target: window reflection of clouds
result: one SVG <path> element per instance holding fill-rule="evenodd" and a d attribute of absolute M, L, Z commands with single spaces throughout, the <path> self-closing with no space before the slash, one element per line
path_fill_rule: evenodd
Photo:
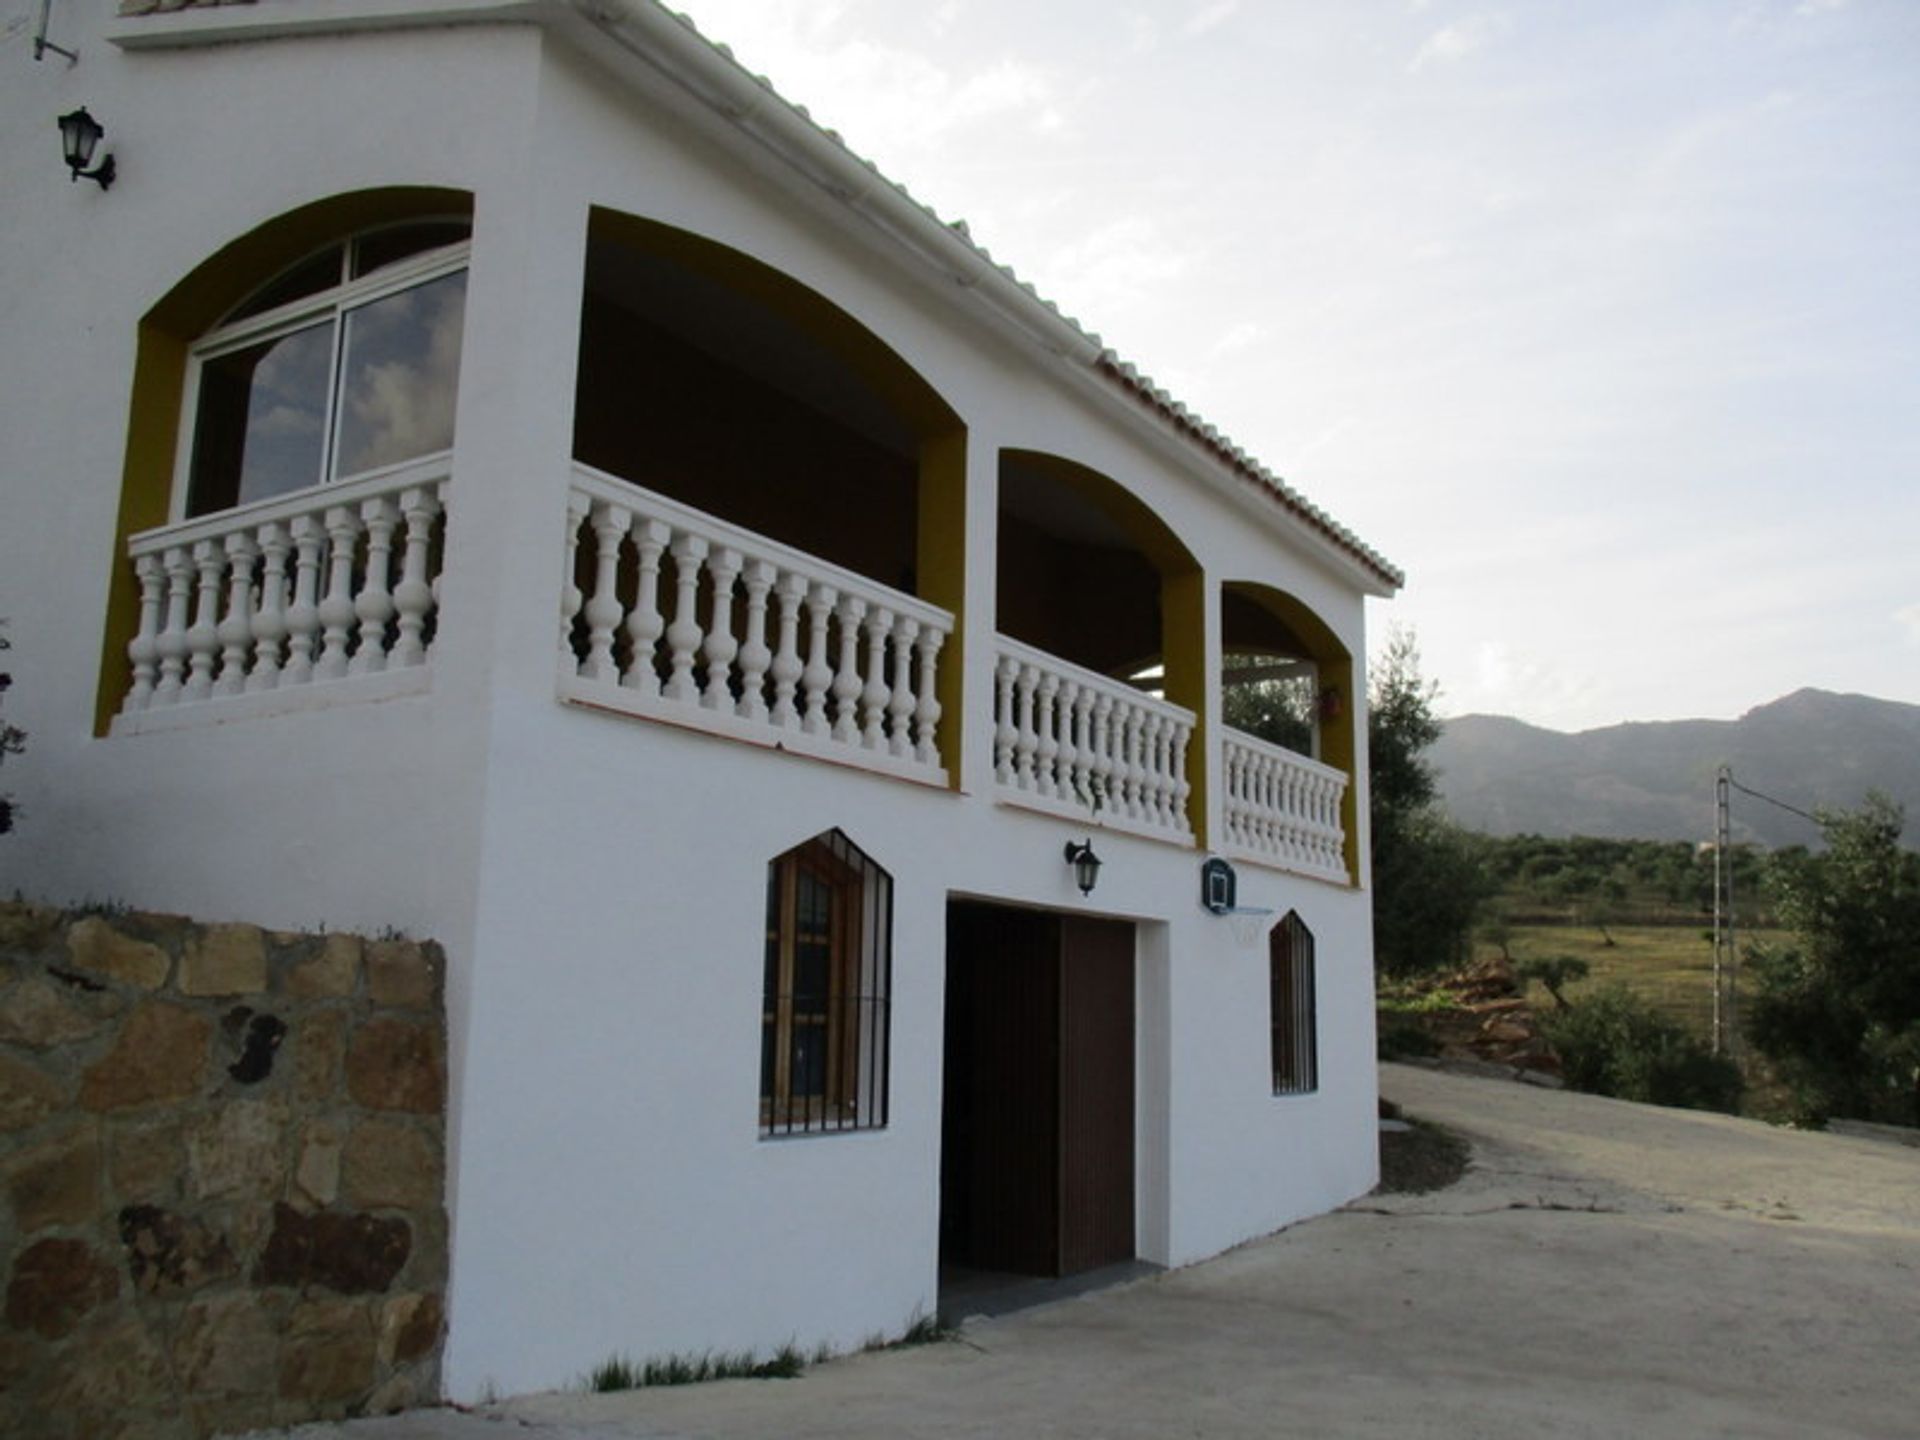
<path fill-rule="evenodd" d="M 296 332 L 230 358 L 238 371 L 252 370 L 237 497 L 241 504 L 313 485 L 319 476 L 333 330 L 331 322 Z"/>
<path fill-rule="evenodd" d="M 453 440 L 458 367 L 463 325 L 465 274 L 460 272 L 382 299 L 350 312 L 342 377 L 343 390 L 334 474 L 349 475 L 451 447 Z"/>

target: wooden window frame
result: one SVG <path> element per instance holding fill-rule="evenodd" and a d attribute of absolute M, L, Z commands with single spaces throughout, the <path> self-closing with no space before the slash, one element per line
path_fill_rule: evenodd
<path fill-rule="evenodd" d="M 890 969 L 891 879 L 837 830 L 797 846 L 769 863 L 761 1016 L 760 1130 L 763 1138 L 881 1128 L 886 1124 Z M 804 1008 L 796 977 L 801 947 L 810 940 L 824 943 L 827 952 L 826 993 L 817 1012 Z M 824 1030 L 824 1069 L 817 1088 L 799 1092 L 799 1034 L 814 1025 Z M 802 932 L 800 900 L 807 881 L 825 891 L 825 926 L 817 937 Z"/>
<path fill-rule="evenodd" d="M 1270 1031 L 1272 1091 L 1276 1096 L 1309 1094 L 1318 1091 L 1316 971 L 1314 934 L 1292 910 L 1269 933 Z"/>

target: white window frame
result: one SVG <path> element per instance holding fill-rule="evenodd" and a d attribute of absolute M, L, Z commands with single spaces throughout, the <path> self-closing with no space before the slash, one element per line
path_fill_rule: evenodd
<path fill-rule="evenodd" d="M 355 243 L 382 230 L 438 221 L 467 221 L 466 216 L 421 216 L 358 231 L 318 248 L 279 270 L 241 301 L 329 249 L 340 248 L 342 279 L 334 286 L 233 323 L 217 325 L 191 346 L 182 398 L 170 508 L 170 522 L 177 524 L 194 517 L 188 515 L 202 373 L 206 363 L 246 347 L 285 336 L 330 318 L 335 326 L 329 362 L 324 436 L 315 483 L 285 494 L 299 494 L 387 470 L 430 464 L 451 455 L 450 447 L 371 470 L 336 476 L 330 474 L 337 442 L 339 390 L 349 314 L 374 302 L 467 269 L 470 260 L 471 238 L 406 258 L 357 279 L 349 278 Z"/>

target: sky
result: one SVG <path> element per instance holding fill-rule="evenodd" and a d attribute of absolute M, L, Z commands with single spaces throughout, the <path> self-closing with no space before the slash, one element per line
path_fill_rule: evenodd
<path fill-rule="evenodd" d="M 677 0 L 676 8 L 948 220 L 965 219 L 974 240 L 1407 573 L 1398 598 L 1369 604 L 1370 644 L 1409 628 L 1445 714 L 1502 713 L 1561 730 L 1687 717 L 1729 718 L 1806 685 L 1920 703 L 1920 0 L 874 0 Z"/>

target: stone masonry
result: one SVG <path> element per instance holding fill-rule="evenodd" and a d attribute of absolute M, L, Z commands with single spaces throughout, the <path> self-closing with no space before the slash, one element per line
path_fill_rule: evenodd
<path fill-rule="evenodd" d="M 72 914 L 18 902 L 0 905 L 0 1257 L 6 1292 L 0 1330 L 0 1434 L 24 1440 L 172 1440 L 405 1408 L 437 1398 L 447 1264 L 444 1188 L 445 1037 L 441 950 L 430 942 L 275 932 L 244 924 L 201 925 L 163 914 Z"/>

